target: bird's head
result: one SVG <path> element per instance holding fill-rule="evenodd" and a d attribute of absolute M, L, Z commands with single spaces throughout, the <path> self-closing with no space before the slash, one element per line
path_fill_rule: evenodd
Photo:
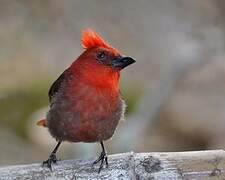
<path fill-rule="evenodd" d="M 104 84 L 106 84 L 112 82 L 118 84 L 120 73 L 121 70 L 136 61 L 132 58 L 127 56 L 122 56 L 117 49 L 114 48 L 104 41 L 97 33 L 90 29 L 86 29 L 88 30 L 83 31 L 81 41 L 82 45 L 85 50 L 80 56 L 73 64 L 76 68 L 76 70 L 78 66 L 79 70 L 77 71 L 82 71 L 88 79 L 93 81 L 98 84 L 99 81 L 104 82 Z"/>

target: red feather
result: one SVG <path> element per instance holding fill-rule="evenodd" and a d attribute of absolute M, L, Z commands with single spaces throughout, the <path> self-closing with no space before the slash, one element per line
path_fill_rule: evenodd
<path fill-rule="evenodd" d="M 91 29 L 87 29 L 87 30 L 82 31 L 82 39 L 81 37 L 82 46 L 83 48 L 88 49 L 98 47 L 106 47 L 111 48 L 111 46 L 104 41 L 103 38 L 100 37 L 96 32 Z"/>
<path fill-rule="evenodd" d="M 40 120 L 36 123 L 38 126 L 47 127 L 47 120 L 46 119 L 42 119 Z"/>

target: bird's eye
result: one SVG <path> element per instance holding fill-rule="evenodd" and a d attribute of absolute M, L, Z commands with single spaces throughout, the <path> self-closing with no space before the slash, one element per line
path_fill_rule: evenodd
<path fill-rule="evenodd" d="M 99 52 L 97 55 L 97 59 L 100 60 L 104 60 L 106 56 L 105 52 Z"/>

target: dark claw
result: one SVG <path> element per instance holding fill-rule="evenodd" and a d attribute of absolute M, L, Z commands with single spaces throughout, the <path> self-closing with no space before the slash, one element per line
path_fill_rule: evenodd
<path fill-rule="evenodd" d="M 55 154 L 54 153 L 50 155 L 48 160 L 44 161 L 42 165 L 43 167 L 46 166 L 52 171 L 52 163 L 57 163 L 58 160 L 57 159 Z"/>
<path fill-rule="evenodd" d="M 100 173 L 103 168 L 104 161 L 106 164 L 106 168 L 108 168 L 108 161 L 107 154 L 103 151 L 102 151 L 98 159 L 93 162 L 92 166 L 93 166 L 101 161 L 101 163 L 99 167 L 98 173 Z"/>

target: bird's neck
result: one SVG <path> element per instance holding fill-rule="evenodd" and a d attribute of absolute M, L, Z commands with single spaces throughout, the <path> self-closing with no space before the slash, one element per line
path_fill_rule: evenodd
<path fill-rule="evenodd" d="M 90 65 L 83 68 L 78 67 L 73 68 L 74 73 L 78 75 L 80 80 L 81 80 L 89 85 L 91 85 L 97 88 L 104 90 L 113 91 L 111 92 L 118 93 L 119 91 L 119 87 L 120 73 L 121 72 L 112 70 L 112 69 L 94 65 Z"/>

